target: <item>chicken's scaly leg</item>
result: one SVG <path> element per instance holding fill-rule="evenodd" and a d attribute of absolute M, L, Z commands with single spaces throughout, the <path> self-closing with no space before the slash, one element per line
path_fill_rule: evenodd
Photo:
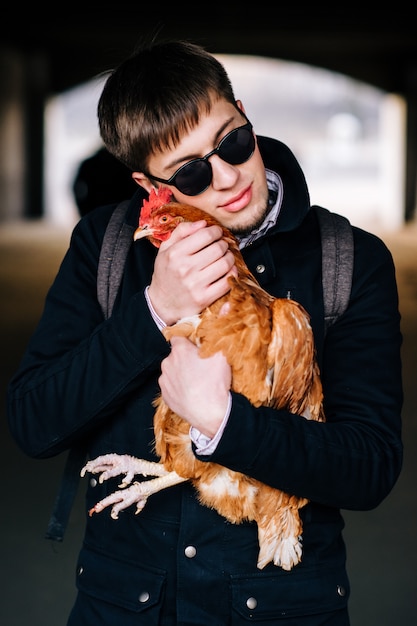
<path fill-rule="evenodd" d="M 174 471 L 168 472 L 161 463 L 148 461 L 127 455 L 108 454 L 100 456 L 93 460 L 88 461 L 81 471 L 82 478 L 88 471 L 95 474 L 100 473 L 99 482 L 102 483 L 109 478 L 113 478 L 121 474 L 125 474 L 125 478 L 119 486 L 121 490 L 111 494 L 97 503 L 89 512 L 90 516 L 103 510 L 112 504 L 111 517 L 116 520 L 120 511 L 136 503 L 136 515 L 143 509 L 149 496 L 163 489 L 186 481 L 187 479 L 180 476 Z M 134 476 L 139 474 L 146 476 L 157 476 L 157 478 L 141 482 L 135 482 L 130 487 L 126 488 L 131 482 Z"/>
<path fill-rule="evenodd" d="M 164 476 L 169 473 L 160 462 L 153 462 L 127 455 L 109 454 L 99 456 L 94 460 L 89 460 L 81 470 L 81 477 L 85 477 L 86 471 L 95 474 L 100 473 L 99 482 L 102 483 L 110 478 L 113 478 L 121 474 L 125 474 L 125 477 L 119 487 L 123 488 L 131 483 L 135 475 L 152 476 Z"/>
<path fill-rule="evenodd" d="M 187 480 L 172 471 L 163 476 L 142 482 L 135 482 L 129 487 L 113 493 L 97 503 L 90 509 L 89 514 L 91 516 L 95 513 L 99 513 L 107 507 L 113 505 L 111 511 L 111 517 L 117 520 L 119 512 L 136 503 L 136 514 L 138 514 L 144 507 L 149 496 L 165 488 L 178 484 Z"/>

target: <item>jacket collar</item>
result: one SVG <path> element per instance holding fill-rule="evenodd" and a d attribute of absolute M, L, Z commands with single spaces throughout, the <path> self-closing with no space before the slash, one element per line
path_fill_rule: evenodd
<path fill-rule="evenodd" d="M 281 179 L 283 187 L 283 194 L 281 207 L 276 224 L 271 230 L 275 232 L 284 232 L 292 230 L 298 227 L 305 217 L 310 208 L 310 198 L 304 174 L 299 164 L 291 150 L 283 143 L 278 140 L 262 136 L 258 136 L 258 145 L 266 167 L 277 173 Z"/>

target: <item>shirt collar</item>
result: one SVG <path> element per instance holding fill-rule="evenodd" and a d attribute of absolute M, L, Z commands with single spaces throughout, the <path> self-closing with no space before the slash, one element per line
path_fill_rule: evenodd
<path fill-rule="evenodd" d="M 269 194 L 269 201 L 271 208 L 260 227 L 254 230 L 247 236 L 239 239 L 239 248 L 241 249 L 251 244 L 265 234 L 271 227 L 275 225 L 281 209 L 283 196 L 283 185 L 281 177 L 275 172 L 269 169 L 266 169 L 266 175 Z"/>

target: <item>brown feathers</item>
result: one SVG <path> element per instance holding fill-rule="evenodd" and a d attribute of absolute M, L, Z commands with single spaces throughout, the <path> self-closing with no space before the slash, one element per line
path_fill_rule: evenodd
<path fill-rule="evenodd" d="M 323 421 L 322 391 L 316 359 L 313 335 L 308 315 L 301 305 L 293 300 L 275 298 L 262 289 L 245 264 L 235 238 L 227 229 L 223 228 L 225 238 L 234 254 L 239 276 L 231 279 L 231 291 L 200 313 L 198 325 L 182 320 L 163 331 L 168 342 L 174 335 L 187 336 L 199 347 L 201 357 L 207 357 L 219 351 L 224 353 L 232 369 L 232 390 L 246 396 L 253 405 L 287 409 L 308 419 Z M 189 436 L 189 425 L 169 409 L 160 396 L 155 403 L 156 410 L 154 418 L 155 450 L 168 476 L 166 485 L 175 484 L 183 479 L 192 481 L 201 503 L 216 510 L 233 524 L 249 520 L 257 522 L 260 551 L 257 566 L 263 569 L 270 561 L 288 571 L 302 559 L 301 537 L 303 529 L 298 510 L 307 503 L 306 499 L 287 494 L 247 476 L 210 462 L 200 462 L 193 453 Z M 190 206 L 176 203 L 168 203 L 149 212 L 146 218 L 141 215 L 141 223 L 135 234 L 135 239 L 145 236 L 153 241 L 164 240 L 180 221 L 204 219 L 210 224 L 217 223 L 211 216 Z M 118 503 L 114 516 L 126 505 L 120 503 L 120 491 L 116 497 L 106 499 L 92 511 L 98 511 L 110 504 Z M 103 471 L 103 464 L 96 461 L 86 465 L 88 471 Z M 148 495 L 142 488 L 136 501 L 140 511 Z M 107 471 L 106 477 L 118 472 L 112 459 L 112 469 Z"/>

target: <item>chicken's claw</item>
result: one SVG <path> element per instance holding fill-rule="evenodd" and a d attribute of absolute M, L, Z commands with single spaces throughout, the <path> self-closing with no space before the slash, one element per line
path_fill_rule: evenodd
<path fill-rule="evenodd" d="M 95 513 L 99 513 L 112 504 L 111 517 L 117 520 L 119 512 L 136 503 L 136 515 L 144 508 L 149 496 L 165 488 L 178 484 L 187 480 L 174 472 L 168 472 L 164 469 L 164 475 L 142 482 L 135 482 L 129 487 L 120 491 L 116 491 L 100 501 L 93 507 L 89 511 L 90 518 Z"/>
<path fill-rule="evenodd" d="M 111 511 L 111 517 L 114 519 L 118 519 L 119 512 L 136 503 L 136 513 L 139 513 L 145 505 L 149 494 L 141 487 L 146 483 L 141 483 L 135 482 L 134 484 L 122 491 L 117 491 L 111 494 L 97 503 L 89 511 L 90 518 L 95 513 L 99 513 L 109 506 L 113 505 Z"/>
<path fill-rule="evenodd" d="M 122 489 L 131 484 L 135 475 L 150 476 L 161 476 L 167 474 L 167 472 L 161 463 L 151 462 L 128 455 L 108 454 L 99 456 L 95 459 L 88 461 L 81 470 L 81 477 L 84 477 L 87 472 L 100 475 L 98 481 L 102 483 L 121 474 L 125 474 L 123 481 L 118 486 Z"/>

